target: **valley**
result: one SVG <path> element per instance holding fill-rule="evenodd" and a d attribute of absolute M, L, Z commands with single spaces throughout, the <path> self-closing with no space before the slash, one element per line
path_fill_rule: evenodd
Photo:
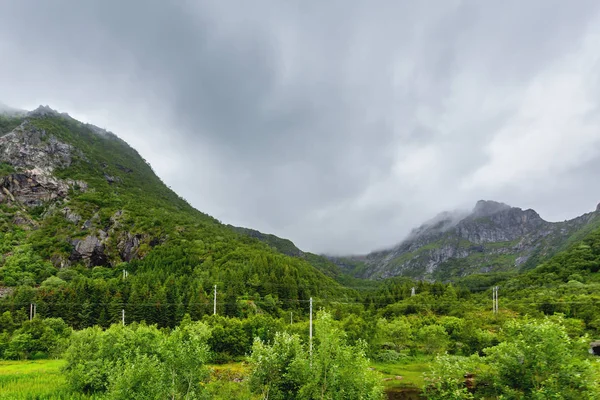
<path fill-rule="evenodd" d="M 0 114 L 0 359 L 0 386 L 10 399 L 29 389 L 32 397 L 48 399 L 71 398 L 160 398 L 379 399 L 394 388 L 415 390 L 430 398 L 497 398 L 510 395 L 525 398 L 558 395 L 574 400 L 583 391 L 595 397 L 600 391 L 597 376 L 598 358 L 590 355 L 586 346 L 600 335 L 600 213 L 596 210 L 565 222 L 546 222 L 535 212 L 492 201 L 479 201 L 471 211 L 443 213 L 416 229 L 394 248 L 359 256 L 334 257 L 302 251 L 289 240 L 247 228 L 226 225 L 196 209 L 166 186 L 141 156 L 117 135 L 43 106 L 29 113 Z M 466 387 L 464 374 L 475 374 L 475 387 Z M 499 308 L 492 307 L 492 290 L 498 286 Z"/>

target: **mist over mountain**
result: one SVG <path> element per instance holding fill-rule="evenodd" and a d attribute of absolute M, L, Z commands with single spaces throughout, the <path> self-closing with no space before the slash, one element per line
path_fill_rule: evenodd
<path fill-rule="evenodd" d="M 0 103 L 0 115 L 21 115 L 26 113 L 26 111 L 14 108 L 7 105 L 1 102 Z"/>
<path fill-rule="evenodd" d="M 542 219 L 538 213 L 530 209 L 524 210 L 500 202 L 479 200 L 470 212 L 459 211 L 443 212 L 411 231 L 408 237 L 392 248 L 375 251 L 365 255 L 341 257 L 328 257 L 344 271 L 357 277 L 375 279 L 403 276 L 431 280 L 446 280 L 475 273 L 498 272 L 510 272 L 526 270 L 563 249 L 566 245 L 589 232 L 600 225 L 600 211 L 594 211 L 564 222 L 549 222 Z"/>

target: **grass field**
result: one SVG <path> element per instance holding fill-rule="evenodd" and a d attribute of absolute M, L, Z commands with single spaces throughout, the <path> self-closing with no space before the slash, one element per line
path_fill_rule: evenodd
<path fill-rule="evenodd" d="M 64 364 L 64 360 L 36 360 L 34 361 L 0 361 L 0 399 L 5 400 L 48 400 L 88 399 L 90 398 L 73 392 L 68 389 L 64 376 L 60 370 Z"/>
<path fill-rule="evenodd" d="M 410 387 L 421 388 L 425 385 L 423 373 L 429 370 L 428 366 L 430 361 L 422 360 L 399 364 L 395 363 L 373 363 L 372 367 L 383 375 L 383 379 L 392 378 L 384 381 L 383 383 L 386 388 L 405 387 Z M 403 377 L 400 380 L 394 379 L 398 376 Z"/>

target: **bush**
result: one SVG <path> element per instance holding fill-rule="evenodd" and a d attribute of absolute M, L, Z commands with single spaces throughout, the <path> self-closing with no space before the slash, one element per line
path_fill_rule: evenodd
<path fill-rule="evenodd" d="M 428 399 L 472 399 L 474 395 L 465 389 L 464 373 L 476 373 L 475 397 L 480 398 L 532 399 L 593 399 L 600 398 L 600 389 L 593 369 L 586 357 L 585 340 L 577 340 L 570 338 L 560 318 L 555 317 L 556 322 L 548 318 L 542 321 L 520 320 L 508 321 L 504 327 L 504 341 L 497 345 L 484 350 L 485 357 L 475 355 L 469 358 L 446 356 L 437 358 L 428 377 L 429 385 L 424 389 Z"/>
<path fill-rule="evenodd" d="M 12 336 L 7 334 L 0 342 L 4 342 L 4 344 L 0 344 L 0 349 L 4 348 L 3 356 L 8 359 L 36 359 L 52 357 L 58 357 L 62 354 L 71 335 L 72 330 L 66 324 L 62 319 L 56 318 L 40 319 L 42 318 L 34 318 L 33 320 L 24 322 L 20 328 L 14 331 Z"/>
<path fill-rule="evenodd" d="M 275 399 L 313 399 L 317 398 L 340 399 L 381 399 L 383 394 L 378 375 L 369 369 L 368 362 L 365 353 L 366 344 L 359 340 L 356 346 L 347 345 L 344 334 L 328 313 L 319 312 L 316 324 L 315 347 L 311 357 L 298 336 L 278 332 L 272 345 L 267 345 L 258 339 L 254 341 L 253 351 L 250 361 L 252 368 L 250 380 L 251 389 L 255 392 L 260 392 L 264 398 Z"/>
<path fill-rule="evenodd" d="M 401 360 L 402 359 L 407 358 L 407 356 L 394 350 L 388 349 L 390 350 L 383 350 L 376 353 L 374 357 L 376 361 L 389 363 L 390 362 L 397 362 Z"/>
<path fill-rule="evenodd" d="M 73 390 L 88 393 L 97 393 L 106 392 L 109 398 L 198 398 L 204 391 L 202 384 L 209 374 L 204 366 L 210 356 L 207 342 L 210 332 L 205 324 L 187 322 L 170 333 L 161 332 L 156 326 L 148 326 L 144 324 L 134 324 L 130 326 L 113 325 L 105 331 L 97 327 L 88 328 L 76 333 L 66 355 L 67 364 L 65 370 L 69 384 Z"/>

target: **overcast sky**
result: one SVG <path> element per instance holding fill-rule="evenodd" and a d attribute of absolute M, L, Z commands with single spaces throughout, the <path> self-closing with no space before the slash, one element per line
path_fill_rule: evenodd
<path fill-rule="evenodd" d="M 42 103 L 116 133 L 138 150 L 165 182 L 197 208 L 233 225 L 246 226 L 292 239 L 300 248 L 315 252 L 360 253 L 397 243 L 414 227 L 444 210 L 471 208 L 478 199 L 492 199 L 537 211 L 547 220 L 564 220 L 592 210 L 600 200 L 600 4 L 599 0 L 434 1 L 246 1 L 0 0 L 0 102 L 29 110 Z"/>

